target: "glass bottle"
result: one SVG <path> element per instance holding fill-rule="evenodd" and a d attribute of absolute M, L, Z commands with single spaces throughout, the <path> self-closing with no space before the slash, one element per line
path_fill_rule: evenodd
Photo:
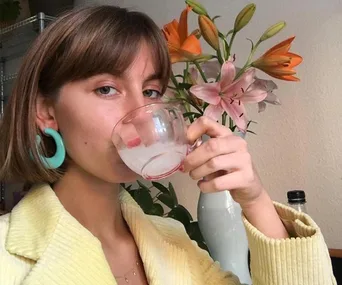
<path fill-rule="evenodd" d="M 302 212 L 307 213 L 306 196 L 304 191 L 302 190 L 292 190 L 287 192 L 288 205 L 293 208 L 300 212 Z"/>

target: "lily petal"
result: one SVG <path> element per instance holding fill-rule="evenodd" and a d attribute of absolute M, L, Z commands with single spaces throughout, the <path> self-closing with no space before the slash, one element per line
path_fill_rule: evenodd
<path fill-rule="evenodd" d="M 173 20 L 171 23 L 164 25 L 163 33 L 167 41 L 168 42 L 175 46 L 180 47 L 181 44 L 178 32 L 178 24 L 177 20 Z"/>
<path fill-rule="evenodd" d="M 291 59 L 290 68 L 294 67 L 300 64 L 303 60 L 303 58 L 299 55 L 292 53 L 288 53 L 287 55 L 291 57 Z"/>
<path fill-rule="evenodd" d="M 234 82 L 229 86 L 227 86 L 223 89 L 220 91 L 222 92 L 224 97 L 229 98 L 240 97 L 249 87 L 254 81 L 255 74 L 255 70 L 256 69 L 253 68 L 249 69 Z"/>
<path fill-rule="evenodd" d="M 197 84 L 202 84 L 205 82 L 202 82 L 203 80 L 200 82 L 201 77 L 199 77 L 198 70 L 196 68 L 192 67 L 191 67 L 189 71 L 189 73 L 192 84 L 196 85 Z"/>
<path fill-rule="evenodd" d="M 207 61 L 202 64 L 201 67 L 204 73 L 208 79 L 215 79 L 215 81 L 220 72 L 221 68 L 221 66 L 218 60 L 214 60 L 210 61 Z"/>
<path fill-rule="evenodd" d="M 240 130 L 244 132 L 246 131 L 247 127 L 247 120 L 245 115 L 246 113 L 244 105 L 242 104 L 239 105 L 236 101 L 233 103 L 226 102 L 226 100 L 222 100 L 221 103 L 221 105 L 223 108 L 233 120 L 239 129 Z"/>
<path fill-rule="evenodd" d="M 190 92 L 195 96 L 200 99 L 210 104 L 217 105 L 221 101 L 221 97 L 219 95 L 220 90 L 219 83 L 206 83 L 199 85 L 195 85 L 190 88 Z"/>
<path fill-rule="evenodd" d="M 252 88 L 264 89 L 269 92 L 274 90 L 279 88 L 278 87 L 274 81 L 270 80 L 261 79 L 257 77 L 255 77 L 255 80 L 251 87 Z"/>
<path fill-rule="evenodd" d="M 266 104 L 263 100 L 262 102 L 259 102 L 258 105 L 258 113 L 264 112 L 266 109 Z"/>
<path fill-rule="evenodd" d="M 276 95 L 272 92 L 268 92 L 268 93 L 265 99 L 264 98 L 264 102 L 275 105 L 281 105 L 281 102 L 277 95 Z"/>
<path fill-rule="evenodd" d="M 216 121 L 218 121 L 222 115 L 224 111 L 221 105 L 219 104 L 217 105 L 209 105 L 205 110 L 204 115 Z"/>
<path fill-rule="evenodd" d="M 230 61 L 227 61 L 223 63 L 221 70 L 221 76 L 220 83 L 222 91 L 224 92 L 225 89 L 231 85 L 236 75 L 235 68 L 234 64 Z"/>
<path fill-rule="evenodd" d="M 252 90 L 248 90 L 239 98 L 238 99 L 245 103 L 254 103 L 262 101 L 267 97 L 267 91 L 262 89 L 250 89 Z"/>
<path fill-rule="evenodd" d="M 281 42 L 270 49 L 264 54 L 264 56 L 268 56 L 274 54 L 286 54 L 289 50 L 291 46 L 291 44 L 295 38 L 295 36 L 293 36 Z"/>
<path fill-rule="evenodd" d="M 200 41 L 193 35 L 189 35 L 191 36 L 187 37 L 181 46 L 181 49 L 187 52 L 192 54 L 193 55 L 198 55 L 202 53 L 201 44 L 200 46 Z"/>
<path fill-rule="evenodd" d="M 190 6 L 187 6 L 182 12 L 180 17 L 178 29 L 178 33 L 180 38 L 180 42 L 183 43 L 186 39 L 188 36 L 188 12 L 192 10 Z"/>

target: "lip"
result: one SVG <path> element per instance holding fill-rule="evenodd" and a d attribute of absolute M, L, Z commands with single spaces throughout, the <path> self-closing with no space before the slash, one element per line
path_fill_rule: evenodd
<path fill-rule="evenodd" d="M 127 145 L 128 148 L 131 148 L 139 146 L 141 143 L 141 139 L 138 137 L 135 138 L 130 140 L 129 140 L 126 145 Z"/>

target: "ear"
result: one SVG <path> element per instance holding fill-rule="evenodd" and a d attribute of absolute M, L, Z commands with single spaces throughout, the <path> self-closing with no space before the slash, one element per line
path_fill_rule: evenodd
<path fill-rule="evenodd" d="M 37 96 L 36 109 L 36 122 L 40 130 L 42 131 L 46 128 L 50 128 L 56 130 L 58 130 L 58 125 L 55 116 L 55 111 L 51 101 L 45 98 L 41 95 L 40 94 Z"/>

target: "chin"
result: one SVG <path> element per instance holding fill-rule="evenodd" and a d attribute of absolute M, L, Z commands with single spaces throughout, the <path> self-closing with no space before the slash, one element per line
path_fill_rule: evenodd
<path fill-rule="evenodd" d="M 122 166 L 124 167 L 119 167 L 121 168 L 117 170 L 119 171 L 115 171 L 115 175 L 117 183 L 125 183 L 134 182 L 138 179 L 142 177 L 136 173 L 129 168 L 125 165 Z"/>

